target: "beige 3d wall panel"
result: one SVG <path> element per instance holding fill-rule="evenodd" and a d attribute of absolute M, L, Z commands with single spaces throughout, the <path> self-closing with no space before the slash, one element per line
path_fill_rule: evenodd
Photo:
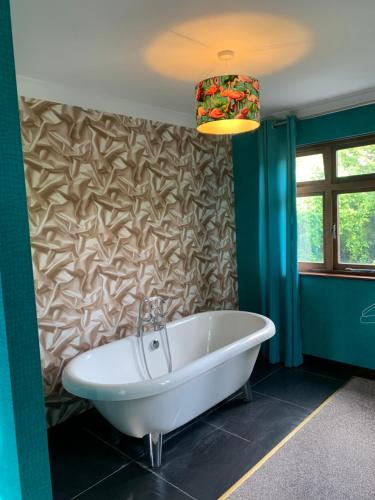
<path fill-rule="evenodd" d="M 168 299 L 168 320 L 205 310 L 237 307 L 237 294 L 232 170 L 230 141 L 226 138 L 203 136 L 191 129 L 21 97 L 20 105 L 26 181 L 27 185 L 33 264 L 42 364 L 49 424 L 54 424 L 83 409 L 86 405 L 62 391 L 61 372 L 66 362 L 78 353 L 135 332 L 138 302 L 145 295 L 159 294 Z"/>

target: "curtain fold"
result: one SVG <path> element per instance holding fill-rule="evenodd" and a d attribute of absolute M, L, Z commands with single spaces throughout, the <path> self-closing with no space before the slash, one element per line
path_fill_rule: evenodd
<path fill-rule="evenodd" d="M 299 366 L 302 362 L 299 293 L 299 281 L 297 255 L 296 180 L 295 176 L 296 130 L 295 117 L 288 117 L 285 124 L 275 127 L 275 122 L 268 120 L 263 122 L 259 136 L 259 206 L 258 219 L 259 241 L 259 265 L 261 305 L 262 313 L 272 319 L 276 326 L 276 334 L 265 347 L 266 354 L 271 363 L 284 362 L 287 367 Z"/>

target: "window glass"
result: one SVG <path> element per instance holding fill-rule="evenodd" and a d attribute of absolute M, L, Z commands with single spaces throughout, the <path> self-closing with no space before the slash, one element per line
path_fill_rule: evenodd
<path fill-rule="evenodd" d="M 357 175 L 362 175 L 375 173 L 375 144 L 367 145 L 338 150 L 336 153 L 337 167 L 337 177 L 343 177 Z"/>
<path fill-rule="evenodd" d="M 298 232 L 298 262 L 324 263 L 324 248 L 323 225 L 323 195 L 315 195 L 313 196 L 303 196 L 297 197 L 297 210 Z"/>
<path fill-rule="evenodd" d="M 375 191 L 369 191 L 367 192 L 344 193 L 338 195 L 337 208 L 338 206 L 338 232 L 339 254 L 339 262 L 345 264 L 375 265 Z"/>
<path fill-rule="evenodd" d="M 310 181 L 323 180 L 325 179 L 324 164 L 323 154 L 313 154 L 302 156 L 298 156 L 296 159 L 296 182 L 306 182 Z"/>

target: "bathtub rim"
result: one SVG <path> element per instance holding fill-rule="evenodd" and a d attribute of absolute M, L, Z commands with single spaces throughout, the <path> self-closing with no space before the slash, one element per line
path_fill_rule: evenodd
<path fill-rule="evenodd" d="M 247 316 L 258 317 L 266 323 L 262 328 L 212 352 L 204 355 L 179 369 L 151 380 L 142 380 L 130 383 L 118 382 L 106 383 L 92 382 L 71 373 L 76 364 L 91 351 L 104 346 L 99 346 L 76 356 L 69 361 L 63 371 L 62 382 L 65 389 L 76 396 L 94 401 L 120 401 L 138 399 L 149 397 L 169 391 L 202 374 L 224 363 L 237 355 L 258 345 L 272 337 L 275 333 L 275 325 L 270 319 L 262 315 L 245 311 L 231 310 L 222 310 L 218 311 L 210 311 L 199 313 L 172 321 L 167 326 L 175 325 L 189 318 L 216 313 L 240 313 Z M 127 341 L 136 336 L 132 335 L 118 340 Z M 114 344 L 117 340 L 105 345 L 109 347 Z"/>

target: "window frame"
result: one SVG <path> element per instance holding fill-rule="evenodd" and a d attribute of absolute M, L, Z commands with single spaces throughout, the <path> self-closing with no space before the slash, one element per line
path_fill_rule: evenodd
<path fill-rule="evenodd" d="M 326 266 L 327 258 L 329 254 L 329 249 L 326 243 L 326 226 L 324 222 L 325 217 L 326 201 L 326 192 L 319 190 L 311 190 L 307 194 L 303 193 L 303 194 L 298 193 L 297 198 L 301 197 L 318 196 L 323 196 L 323 263 L 311 262 L 298 262 L 299 268 L 302 271 L 309 271 L 313 270 L 320 271 L 326 271 Z"/>
<path fill-rule="evenodd" d="M 375 265 L 345 264 L 339 262 L 339 230 L 337 204 L 337 199 L 339 194 L 354 192 L 364 192 L 375 191 L 375 173 L 341 177 L 337 176 L 337 151 L 354 147 L 375 144 L 375 134 L 370 134 L 362 137 L 321 143 L 313 145 L 297 147 L 296 157 L 322 153 L 324 165 L 325 179 L 311 181 L 297 182 L 297 197 L 304 196 L 323 195 L 323 225 L 324 247 L 324 263 L 298 262 L 300 272 L 310 272 L 356 276 L 371 276 L 375 278 Z M 349 266 L 352 270 L 347 270 Z M 367 268 L 371 270 L 366 272 Z"/>

